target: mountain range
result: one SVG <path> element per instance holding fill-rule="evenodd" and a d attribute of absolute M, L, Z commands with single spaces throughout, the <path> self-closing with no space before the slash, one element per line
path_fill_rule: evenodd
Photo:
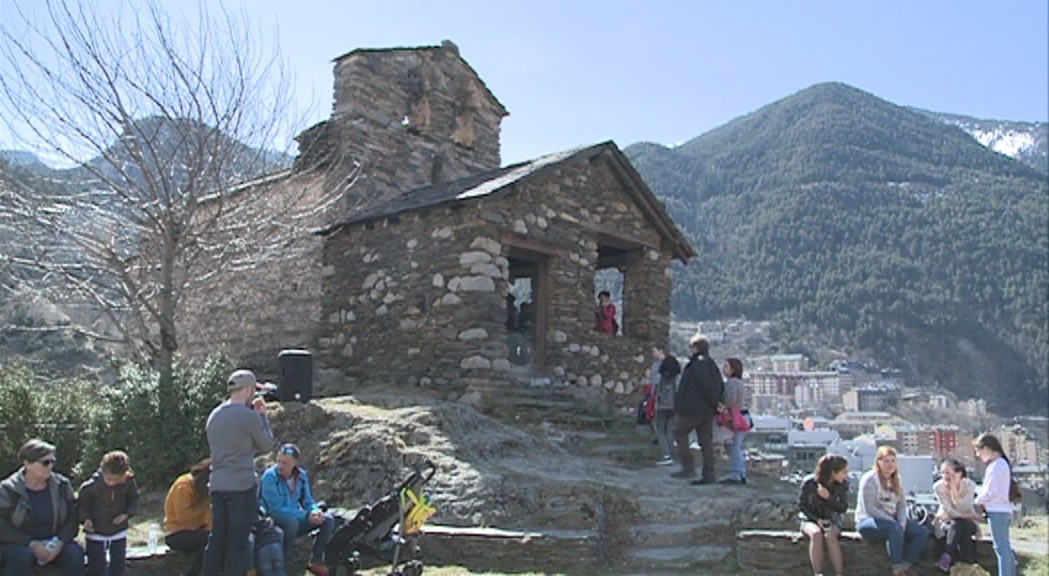
<path fill-rule="evenodd" d="M 983 120 L 898 106 L 841 83 L 817 84 L 675 147 L 643 142 L 626 147 L 625 152 L 697 249 L 699 257 L 675 271 L 673 311 L 682 320 L 746 318 L 772 320 L 780 351 L 805 353 L 822 363 L 852 354 L 870 356 L 884 366 L 902 368 L 911 383 L 940 384 L 962 397 L 985 397 L 1001 412 L 1046 412 L 1049 357 L 1049 196 L 1046 124 Z M 24 151 L 1 151 L 0 171 L 27 186 L 44 181 L 91 186 L 82 168 L 55 170 Z M 163 135 L 168 127 L 146 118 L 141 133 Z M 272 165 L 285 165 L 290 158 L 275 154 Z"/>
<path fill-rule="evenodd" d="M 983 145 L 999 153 L 1013 158 L 1028 165 L 1045 174 L 1049 174 L 1049 122 L 1031 122 L 979 119 L 967 116 L 928 111 L 917 108 L 908 108 L 941 122 L 961 128 Z"/>
<path fill-rule="evenodd" d="M 1046 368 L 1049 363 L 1049 197 L 1045 173 L 984 146 L 954 122 L 893 104 L 845 84 L 827 83 L 805 89 L 673 148 L 645 142 L 626 147 L 625 152 L 698 250 L 699 256 L 676 273 L 672 307 L 677 317 L 711 319 L 738 317 L 775 320 L 782 351 L 801 351 L 823 361 L 835 353 L 864 353 L 884 365 L 903 369 L 911 383 L 941 384 L 962 397 L 985 397 L 1002 412 L 1046 410 Z"/>

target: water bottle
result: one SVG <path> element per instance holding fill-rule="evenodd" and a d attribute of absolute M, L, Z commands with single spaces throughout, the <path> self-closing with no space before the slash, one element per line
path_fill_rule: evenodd
<path fill-rule="evenodd" d="M 54 536 L 44 544 L 48 551 L 52 551 L 58 548 L 60 544 L 60 541 L 57 536 Z M 41 560 L 37 560 L 38 565 L 43 566 L 45 563 Z"/>
<path fill-rule="evenodd" d="M 150 556 L 155 555 L 157 552 L 159 536 L 159 530 L 155 524 L 151 524 L 148 530 L 147 551 Z"/>

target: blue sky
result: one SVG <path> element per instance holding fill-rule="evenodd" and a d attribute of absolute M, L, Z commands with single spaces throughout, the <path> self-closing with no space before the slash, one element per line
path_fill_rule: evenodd
<path fill-rule="evenodd" d="M 842 81 L 899 104 L 986 118 L 1046 121 L 1049 111 L 1049 4 L 1044 0 L 997 1 L 955 0 L 853 2 L 845 1 L 716 1 L 529 0 L 331 1 L 243 0 L 243 4 L 278 43 L 296 79 L 300 106 L 312 105 L 311 122 L 328 116 L 331 99 L 331 59 L 358 47 L 433 45 L 450 38 L 511 113 L 503 122 L 503 161 L 508 163 L 583 144 L 613 139 L 622 146 L 641 140 L 677 144 L 820 81 Z M 9 16 L 13 0 L 0 0 L 0 19 Z M 116 0 L 95 0 L 100 10 L 107 10 Z M 173 1 L 161 3 L 175 11 L 188 4 Z"/>

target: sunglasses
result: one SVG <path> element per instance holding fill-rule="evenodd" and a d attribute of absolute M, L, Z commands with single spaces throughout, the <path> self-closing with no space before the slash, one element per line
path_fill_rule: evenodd
<path fill-rule="evenodd" d="M 297 459 L 299 455 L 298 450 L 293 447 L 289 446 L 281 446 L 278 451 L 281 454 L 292 457 Z"/>
<path fill-rule="evenodd" d="M 39 463 L 45 466 L 50 467 L 54 466 L 56 464 L 57 460 L 58 459 L 52 458 L 47 458 L 49 459 L 44 459 L 39 461 Z"/>

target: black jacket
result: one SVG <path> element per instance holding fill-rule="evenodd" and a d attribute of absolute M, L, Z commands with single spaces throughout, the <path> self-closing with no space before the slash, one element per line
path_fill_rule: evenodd
<path fill-rule="evenodd" d="M 121 514 L 126 514 L 129 518 L 137 512 L 139 494 L 134 477 L 130 476 L 124 483 L 111 487 L 106 485 L 101 471 L 97 471 L 80 486 L 77 508 L 80 522 L 91 519 L 95 533 L 104 536 L 111 536 L 127 529 L 129 524 L 126 520 L 119 524 L 114 524 L 112 519 Z"/>
<path fill-rule="evenodd" d="M 848 482 L 836 483 L 829 487 L 830 499 L 822 499 L 818 493 L 818 484 L 814 475 L 810 475 L 803 482 L 799 499 L 799 508 L 804 518 L 812 522 L 817 522 L 821 520 L 828 520 L 840 528 L 843 527 L 843 515 L 847 509 Z"/>
<path fill-rule="evenodd" d="M 713 418 L 716 413 L 716 409 L 724 394 L 724 381 L 716 362 L 708 356 L 696 354 L 692 356 L 683 370 L 675 399 L 674 408 L 676 415 L 692 418 Z"/>
<path fill-rule="evenodd" d="M 0 483 L 0 544 L 17 544 L 28 545 L 31 540 L 32 509 L 25 484 L 24 469 L 20 469 Z M 68 543 L 74 539 L 78 531 L 75 496 L 71 484 L 68 479 L 61 475 L 53 472 L 48 481 L 48 488 L 52 498 L 53 520 L 52 525 L 56 535 L 61 541 Z"/>

